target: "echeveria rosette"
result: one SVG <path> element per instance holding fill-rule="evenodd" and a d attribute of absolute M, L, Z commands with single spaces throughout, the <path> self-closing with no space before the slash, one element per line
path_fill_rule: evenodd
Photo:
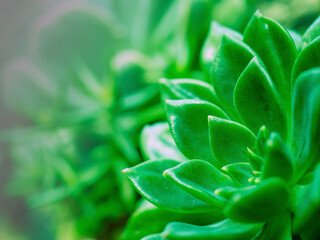
<path fill-rule="evenodd" d="M 155 231 L 143 239 L 198 239 L 208 240 L 213 239 L 319 239 L 320 183 L 320 121 L 320 26 L 319 19 L 310 27 L 302 37 L 301 46 L 296 47 L 295 43 L 287 30 L 273 20 L 263 17 L 258 11 L 248 24 L 241 39 L 226 35 L 222 37 L 220 46 L 214 58 L 211 75 L 213 86 L 192 79 L 161 80 L 162 91 L 166 106 L 169 125 L 173 138 L 178 148 L 188 160 L 177 157 L 173 159 L 153 159 L 124 171 L 140 194 L 150 202 L 173 215 L 184 214 L 184 218 L 176 220 L 168 220 L 168 225 L 162 230 Z M 201 222 L 192 225 L 185 220 L 193 218 L 190 214 L 205 213 L 222 214 L 224 219 L 211 219 L 211 223 L 203 227 Z M 133 215 L 131 222 L 136 221 Z M 156 213 L 152 218 L 158 218 Z"/>

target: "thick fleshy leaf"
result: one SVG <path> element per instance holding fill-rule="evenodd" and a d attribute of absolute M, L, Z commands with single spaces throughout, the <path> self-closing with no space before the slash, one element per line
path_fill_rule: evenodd
<path fill-rule="evenodd" d="M 277 239 L 278 240 L 292 240 L 291 218 L 291 213 L 292 212 L 288 211 L 283 214 L 282 214 L 267 222 L 261 234 L 258 239 L 265 240 Z"/>
<path fill-rule="evenodd" d="M 289 204 L 289 193 L 287 188 L 285 184 L 281 179 L 277 178 L 271 178 L 261 182 L 261 183 L 238 190 L 238 192 L 234 194 L 231 200 L 225 209 L 226 216 L 236 221 L 245 222 L 263 222 L 268 220 L 274 217 L 279 214 L 281 214 L 288 208 Z"/>
<path fill-rule="evenodd" d="M 219 100 L 218 100 L 214 91 L 211 85 L 200 80 L 190 79 L 173 79 L 171 80 L 163 78 L 160 81 L 160 85 L 162 92 L 162 98 L 165 100 L 172 100 L 187 99 L 202 100 L 207 101 L 213 103 L 217 105 L 219 104 Z"/>
<path fill-rule="evenodd" d="M 301 47 L 304 48 L 320 35 L 320 15 L 308 28 L 302 37 L 302 43 Z"/>
<path fill-rule="evenodd" d="M 297 57 L 292 72 L 292 86 L 295 86 L 296 80 L 299 75 L 303 72 L 316 67 L 320 67 L 320 36 L 319 36 L 302 50 Z"/>
<path fill-rule="evenodd" d="M 225 35 L 231 36 L 241 41 L 242 40 L 242 36 L 239 32 L 235 31 L 230 28 L 225 27 L 216 22 L 212 22 L 207 36 L 201 51 L 201 66 L 208 76 L 210 76 L 211 68 L 213 59 L 216 54 L 221 43 L 222 37 Z"/>
<path fill-rule="evenodd" d="M 262 16 L 259 10 L 252 18 L 245 29 L 243 41 L 249 45 L 257 53 L 264 63 L 268 72 L 282 99 L 287 113 L 290 114 L 291 102 L 291 95 L 290 91 L 291 87 L 291 71 L 296 57 L 297 51 L 294 43 L 288 32 L 280 25 L 272 20 Z"/>
<path fill-rule="evenodd" d="M 249 148 L 247 148 L 248 152 L 249 161 L 251 169 L 254 174 L 260 173 L 262 169 L 264 161 L 264 159 L 258 155 Z"/>
<path fill-rule="evenodd" d="M 250 239 L 256 235 L 261 229 L 263 225 L 261 224 L 246 224 L 235 222 L 229 219 L 227 219 L 220 222 L 211 225 L 205 226 L 199 226 L 181 223 L 172 223 L 167 226 L 164 231 L 161 235 L 166 239 L 171 240 L 205 240 L 235 240 L 233 239 L 241 240 Z"/>
<path fill-rule="evenodd" d="M 249 163 L 246 163 L 240 162 L 238 163 L 230 164 L 223 167 L 222 169 L 227 175 L 231 177 L 231 179 L 240 186 L 246 186 L 250 185 L 248 179 L 254 177 Z"/>
<path fill-rule="evenodd" d="M 123 240 L 136 240 L 149 235 L 161 232 L 167 224 L 171 222 L 176 221 L 193 224 L 202 225 L 206 225 L 223 219 L 223 215 L 221 211 L 219 212 L 212 212 L 192 214 L 186 214 L 173 212 L 162 209 L 157 207 L 145 200 L 144 199 L 135 212 L 131 215 L 129 220 L 124 230 L 122 237 Z"/>
<path fill-rule="evenodd" d="M 319 106 L 320 98 L 320 67 L 315 69 L 312 69 L 300 75 L 297 80 L 293 93 L 293 105 L 292 122 L 291 145 L 291 152 L 292 152 L 295 164 L 295 180 L 298 180 L 304 173 L 314 162 L 319 161 L 320 151 L 320 104 Z"/>
<path fill-rule="evenodd" d="M 292 29 L 288 29 L 288 32 L 293 40 L 297 49 L 299 49 L 301 47 L 302 43 L 302 36 L 300 34 L 293 30 Z"/>
<path fill-rule="evenodd" d="M 190 159 L 201 159 L 213 162 L 215 162 L 213 155 L 210 148 L 208 125 L 208 116 L 211 115 L 223 118 L 227 118 L 226 114 L 216 106 L 207 102 L 192 100 L 167 100 L 167 114 L 170 128 L 174 139 L 178 147 L 184 155 Z"/>
<path fill-rule="evenodd" d="M 176 166 L 180 163 L 179 161 L 166 159 L 160 160 L 151 160 L 140 164 L 134 167 L 125 169 L 123 171 L 128 177 L 131 181 L 136 189 L 142 196 L 155 205 L 165 209 L 177 212 L 206 212 L 212 210 L 212 207 L 208 204 L 194 197 L 182 189 L 177 185 L 163 176 L 163 172 L 166 170 Z"/>
<path fill-rule="evenodd" d="M 240 162 L 249 162 L 247 151 L 247 147 L 251 148 L 254 147 L 255 141 L 255 136 L 250 130 L 238 123 L 228 120 L 213 116 L 209 116 L 209 121 L 210 143 L 213 154 L 219 163 L 223 166 L 233 163 Z"/>
<path fill-rule="evenodd" d="M 257 133 L 261 126 L 265 125 L 269 130 L 279 132 L 282 137 L 286 139 L 286 116 L 279 95 L 265 69 L 262 67 L 257 58 L 254 58 L 248 65 L 239 78 L 234 91 L 234 99 L 235 105 L 242 119 L 251 130 L 255 133 Z"/>
<path fill-rule="evenodd" d="M 160 235 L 162 234 L 153 234 L 151 235 L 150 235 L 141 239 L 142 240 L 166 240 Z"/>
<path fill-rule="evenodd" d="M 263 168 L 262 173 L 262 179 L 273 177 L 278 177 L 282 179 L 286 182 L 288 182 L 291 180 L 293 173 L 293 164 L 291 158 L 290 153 L 285 144 L 277 133 L 273 132 L 270 136 L 265 145 L 265 155 L 264 159 L 265 159 Z"/>
<path fill-rule="evenodd" d="M 177 184 L 186 191 L 195 197 L 211 205 L 216 206 L 222 206 L 225 204 L 214 194 L 215 190 L 222 187 L 231 186 L 236 186 L 232 180 L 226 175 L 221 172 L 216 168 L 209 163 L 205 161 L 201 160 L 191 160 L 169 169 L 164 172 L 164 176 L 172 181 Z"/>
<path fill-rule="evenodd" d="M 243 71 L 250 61 L 255 55 L 251 49 L 247 45 L 240 41 L 230 37 L 224 36 L 222 40 L 221 45 L 213 61 L 212 66 L 212 70 L 211 75 L 214 89 L 217 95 L 234 119 L 237 117 L 237 113 L 235 109 L 234 104 L 233 98 L 234 88 L 238 79 L 240 75 Z"/>
<path fill-rule="evenodd" d="M 140 138 L 140 142 L 141 150 L 145 159 L 148 160 L 164 158 L 173 159 L 182 161 L 187 159 L 180 151 L 177 147 L 171 135 L 169 127 L 167 123 L 157 123 L 152 125 L 146 125 L 143 129 Z"/>
<path fill-rule="evenodd" d="M 265 144 L 269 137 L 270 133 L 265 125 L 263 125 L 259 130 L 257 134 L 257 136 L 255 146 L 257 150 L 260 155 L 260 156 L 264 156 L 264 152 Z"/>
<path fill-rule="evenodd" d="M 320 164 L 318 164 L 315 170 L 314 177 L 312 182 L 304 188 L 302 188 L 302 194 L 296 203 L 297 208 L 295 212 L 294 225 L 294 231 L 299 233 L 304 237 L 303 239 L 320 239 L 320 234 L 319 230 L 320 226 L 319 218 L 320 210 Z"/>

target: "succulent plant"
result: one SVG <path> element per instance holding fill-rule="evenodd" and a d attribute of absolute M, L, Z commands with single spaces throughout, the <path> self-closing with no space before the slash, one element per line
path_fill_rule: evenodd
<path fill-rule="evenodd" d="M 168 124 L 160 123 L 144 128 L 141 137 L 142 150 L 149 160 L 124 171 L 136 189 L 149 203 L 143 202 L 136 212 L 131 216 L 123 239 L 165 240 L 182 239 L 198 240 L 223 239 L 299 239 L 306 240 L 319 239 L 320 181 L 320 17 L 309 27 L 301 38 L 271 19 L 264 17 L 260 12 L 256 12 L 241 35 L 226 31 L 222 34 L 217 31 L 219 47 L 214 55 L 210 73 L 212 85 L 193 79 L 161 79 L 162 96 L 165 101 Z M 212 52 L 216 42 L 211 37 L 211 43 L 206 42 L 204 46 Z M 204 69 L 208 69 L 208 60 L 202 57 Z"/>

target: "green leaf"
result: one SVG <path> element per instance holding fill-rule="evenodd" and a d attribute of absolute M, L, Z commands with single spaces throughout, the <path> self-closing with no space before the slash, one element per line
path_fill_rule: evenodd
<path fill-rule="evenodd" d="M 240 41 L 230 37 L 224 36 L 222 40 L 221 45 L 213 61 L 211 75 L 214 89 L 217 95 L 220 99 L 223 104 L 231 114 L 234 119 L 238 117 L 235 107 L 233 98 L 234 88 L 239 77 L 247 65 L 250 61 L 255 55 L 251 49 L 247 45 Z"/>
<path fill-rule="evenodd" d="M 152 234 L 152 235 L 142 238 L 141 240 L 166 240 L 159 234 Z"/>
<path fill-rule="evenodd" d="M 146 125 L 141 132 L 140 141 L 141 150 L 145 159 L 147 160 L 163 158 L 173 159 L 182 161 L 183 160 L 188 160 L 182 154 L 177 147 L 174 141 L 170 132 L 169 127 L 167 123 L 158 123 L 151 125 Z"/>
<path fill-rule="evenodd" d="M 273 132 L 270 136 L 265 145 L 265 157 L 264 166 L 262 172 L 262 179 L 273 177 L 278 177 L 282 179 L 287 183 L 291 180 L 293 173 L 293 164 L 291 158 L 290 153 L 285 144 L 277 133 Z"/>
<path fill-rule="evenodd" d="M 305 32 L 303 36 L 302 37 L 302 42 L 301 46 L 302 50 L 304 48 L 319 36 L 320 36 L 320 15 L 308 28 Z"/>
<path fill-rule="evenodd" d="M 238 123 L 232 121 L 219 118 L 214 116 L 210 116 L 209 121 L 210 143 L 213 154 L 219 163 L 223 166 L 233 163 L 240 162 L 249 162 L 247 151 L 247 147 L 254 147 L 255 140 L 255 136 L 250 130 Z"/>
<path fill-rule="evenodd" d="M 297 52 L 294 42 L 287 31 L 279 24 L 270 19 L 263 17 L 258 10 L 255 15 L 252 17 L 245 30 L 243 41 L 251 47 L 259 55 L 266 66 L 271 78 L 283 101 L 287 113 L 290 114 L 291 104 L 291 94 L 289 90 L 291 89 L 291 72 Z"/>
<path fill-rule="evenodd" d="M 232 240 L 236 239 L 241 240 L 250 239 L 256 235 L 262 228 L 262 224 L 248 224 L 238 223 L 228 219 L 219 222 L 211 225 L 205 226 L 197 226 L 188 224 L 180 223 L 172 223 L 167 226 L 164 231 L 161 235 L 165 238 L 163 239 L 174 240 L 178 239 L 189 240 Z"/>
<path fill-rule="evenodd" d="M 250 185 L 248 179 L 254 177 L 249 163 L 239 162 L 240 163 L 235 163 L 224 166 L 222 169 L 227 175 L 231 177 L 231 179 L 240 186 L 246 186 Z"/>
<path fill-rule="evenodd" d="M 296 85 L 296 80 L 300 74 L 307 70 L 312 69 L 310 68 L 320 67 L 320 36 L 319 36 L 302 50 L 297 57 L 294 65 L 292 71 L 292 86 Z"/>
<path fill-rule="evenodd" d="M 320 239 L 319 227 L 320 228 L 319 220 L 318 222 L 320 211 L 320 164 L 318 164 L 315 170 L 314 175 L 313 181 L 303 189 L 301 198 L 298 198 L 298 202 L 296 203 L 297 207 L 295 214 L 293 227 L 295 232 L 299 233 L 304 237 L 303 239 Z"/>
<path fill-rule="evenodd" d="M 267 222 L 260 236 L 259 235 L 259 239 L 264 240 L 269 240 L 273 239 L 282 240 L 292 240 L 291 218 L 291 213 L 292 212 L 288 211 L 283 214 L 282 214 Z"/>
<path fill-rule="evenodd" d="M 221 211 L 217 212 L 211 212 L 191 214 L 178 213 L 165 210 L 157 207 L 145 200 L 144 199 L 137 209 L 137 210 L 132 213 L 128 222 L 124 230 L 122 238 L 124 240 L 133 240 L 140 239 L 151 234 L 157 233 L 163 231 L 166 225 L 171 222 L 176 221 L 187 223 L 200 225 L 204 225 L 209 224 L 213 222 L 219 221 L 223 219 L 223 215 Z"/>
<path fill-rule="evenodd" d="M 255 146 L 257 150 L 260 155 L 260 156 L 264 156 L 264 152 L 265 144 L 268 139 L 270 134 L 266 126 L 264 124 L 259 130 L 257 134 L 257 136 Z"/>
<path fill-rule="evenodd" d="M 239 78 L 234 91 L 234 99 L 235 105 L 242 119 L 251 130 L 255 133 L 257 133 L 260 127 L 264 125 L 272 131 L 277 131 L 284 138 L 286 138 L 286 118 L 282 103 L 278 93 L 264 68 L 262 67 L 257 58 L 254 58 L 248 65 Z"/>
<path fill-rule="evenodd" d="M 171 80 L 163 78 L 160 81 L 160 85 L 162 92 L 162 98 L 165 100 L 175 100 L 186 99 L 201 100 L 210 102 L 216 105 L 220 104 L 211 85 L 200 80 L 188 79 L 173 79 Z"/>
<path fill-rule="evenodd" d="M 295 180 L 297 181 L 304 173 L 304 172 L 318 160 L 320 156 L 320 116 L 320 68 L 316 68 L 305 72 L 298 77 L 293 93 L 293 106 L 292 121 L 291 144 L 291 153 L 293 154 L 295 165 Z"/>
<path fill-rule="evenodd" d="M 230 218 L 236 221 L 245 222 L 263 222 L 268 220 L 274 217 L 279 214 L 281 214 L 288 208 L 289 204 L 289 193 L 287 188 L 285 184 L 281 179 L 277 178 L 269 178 L 256 185 L 247 187 L 239 190 L 233 196 L 231 200 L 225 209 L 225 215 Z"/>
<path fill-rule="evenodd" d="M 201 64 L 203 71 L 205 71 L 208 76 L 210 76 L 211 70 L 212 62 L 216 54 L 221 43 L 222 39 L 223 36 L 226 35 L 230 36 L 241 41 L 242 39 L 242 35 L 238 32 L 226 27 L 225 27 L 214 21 L 211 24 L 210 28 L 203 46 L 201 52 Z"/>
<path fill-rule="evenodd" d="M 195 212 L 206 212 L 212 210 L 212 207 L 206 203 L 197 199 L 182 189 L 174 183 L 163 176 L 163 172 L 166 170 L 176 166 L 180 163 L 179 161 L 166 159 L 160 160 L 151 160 L 140 164 L 134 167 L 125 169 L 123 171 L 128 177 L 131 181 L 136 189 L 142 196 L 155 205 L 162 208 L 176 212 L 188 213 Z"/>
<path fill-rule="evenodd" d="M 236 186 L 231 179 L 209 163 L 205 161 L 199 160 L 191 160 L 169 169 L 164 172 L 164 176 L 172 181 L 177 184 L 186 191 L 195 197 L 213 206 L 223 206 L 224 204 L 214 193 L 216 189 L 227 186 Z"/>
<path fill-rule="evenodd" d="M 178 147 L 184 155 L 190 159 L 200 159 L 209 161 L 216 164 L 210 148 L 208 126 L 208 116 L 211 115 L 223 118 L 227 118 L 226 114 L 216 106 L 207 102 L 192 100 L 167 100 L 167 115 L 171 132 Z"/>
<path fill-rule="evenodd" d="M 258 155 L 249 148 L 247 148 L 248 152 L 248 155 L 251 169 L 254 174 L 262 172 L 261 171 L 263 166 L 264 160 L 263 158 Z"/>
<path fill-rule="evenodd" d="M 299 49 L 301 47 L 302 43 L 302 36 L 300 34 L 293 30 L 292 29 L 288 29 L 288 32 L 293 40 L 297 49 Z"/>

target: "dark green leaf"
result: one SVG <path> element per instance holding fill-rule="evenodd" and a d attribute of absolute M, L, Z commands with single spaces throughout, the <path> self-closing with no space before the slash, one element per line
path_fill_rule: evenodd
<path fill-rule="evenodd" d="M 226 216 L 236 221 L 245 222 L 263 222 L 268 220 L 274 217 L 279 214 L 281 214 L 288 208 L 289 204 L 289 193 L 287 188 L 285 184 L 281 179 L 277 178 L 269 178 L 256 185 L 247 187 L 239 190 L 233 196 L 228 206 L 226 206 L 225 211 Z"/>
<path fill-rule="evenodd" d="M 259 239 L 264 240 L 269 240 L 273 239 L 282 240 L 292 240 L 291 218 L 291 213 L 292 212 L 288 211 L 278 216 L 271 220 L 265 225 L 263 230 L 260 236 L 259 235 Z"/>
<path fill-rule="evenodd" d="M 272 131 L 277 131 L 285 140 L 287 131 L 286 126 L 286 117 L 280 97 L 265 69 L 262 67 L 257 58 L 254 58 L 248 65 L 239 78 L 234 91 L 234 99 L 235 105 L 242 119 L 251 130 L 255 133 L 257 133 L 261 126 L 266 125 L 267 128 Z"/>
<path fill-rule="evenodd" d="M 255 146 L 257 150 L 260 155 L 260 156 L 264 156 L 264 153 L 265 143 L 269 137 L 270 133 L 265 125 L 263 125 L 259 130 L 257 134 L 257 137 Z"/>
<path fill-rule="evenodd" d="M 226 114 L 216 106 L 207 102 L 192 100 L 167 100 L 167 114 L 170 128 L 174 139 L 178 147 L 184 155 L 190 159 L 201 159 L 209 161 L 213 163 L 215 162 L 213 155 L 210 148 L 208 125 L 208 116 L 211 115 L 223 118 L 227 118 Z"/>
<path fill-rule="evenodd" d="M 217 95 L 220 99 L 223 104 L 231 114 L 233 118 L 237 118 L 237 113 L 234 106 L 234 102 L 233 98 L 234 88 L 238 79 L 240 75 L 243 71 L 250 61 L 255 55 L 251 49 L 245 44 L 238 40 L 234 39 L 230 37 L 224 36 L 222 40 L 221 45 L 213 61 L 212 66 L 212 70 L 211 75 L 214 89 Z"/>
<path fill-rule="evenodd" d="M 291 72 L 297 52 L 296 48 L 292 39 L 286 30 L 279 24 L 270 19 L 263 17 L 259 11 L 252 17 L 245 30 L 243 41 L 253 48 L 261 58 L 264 63 L 269 74 L 283 101 L 287 113 L 290 114 L 291 104 L 291 97 L 290 93 L 291 85 Z"/>
<path fill-rule="evenodd" d="M 265 157 L 264 166 L 262 172 L 262 179 L 272 177 L 278 177 L 282 179 L 287 183 L 291 180 L 293 173 L 293 164 L 291 158 L 290 153 L 285 144 L 281 138 L 277 133 L 273 132 L 270 136 L 265 145 Z"/>
<path fill-rule="evenodd" d="M 214 116 L 209 116 L 209 125 L 210 139 L 211 147 L 213 154 L 217 160 L 222 166 L 233 163 L 240 162 L 249 162 L 247 151 L 247 147 L 253 147 L 256 139 L 254 135 L 250 130 L 238 123 L 232 121 L 219 118 Z"/>

